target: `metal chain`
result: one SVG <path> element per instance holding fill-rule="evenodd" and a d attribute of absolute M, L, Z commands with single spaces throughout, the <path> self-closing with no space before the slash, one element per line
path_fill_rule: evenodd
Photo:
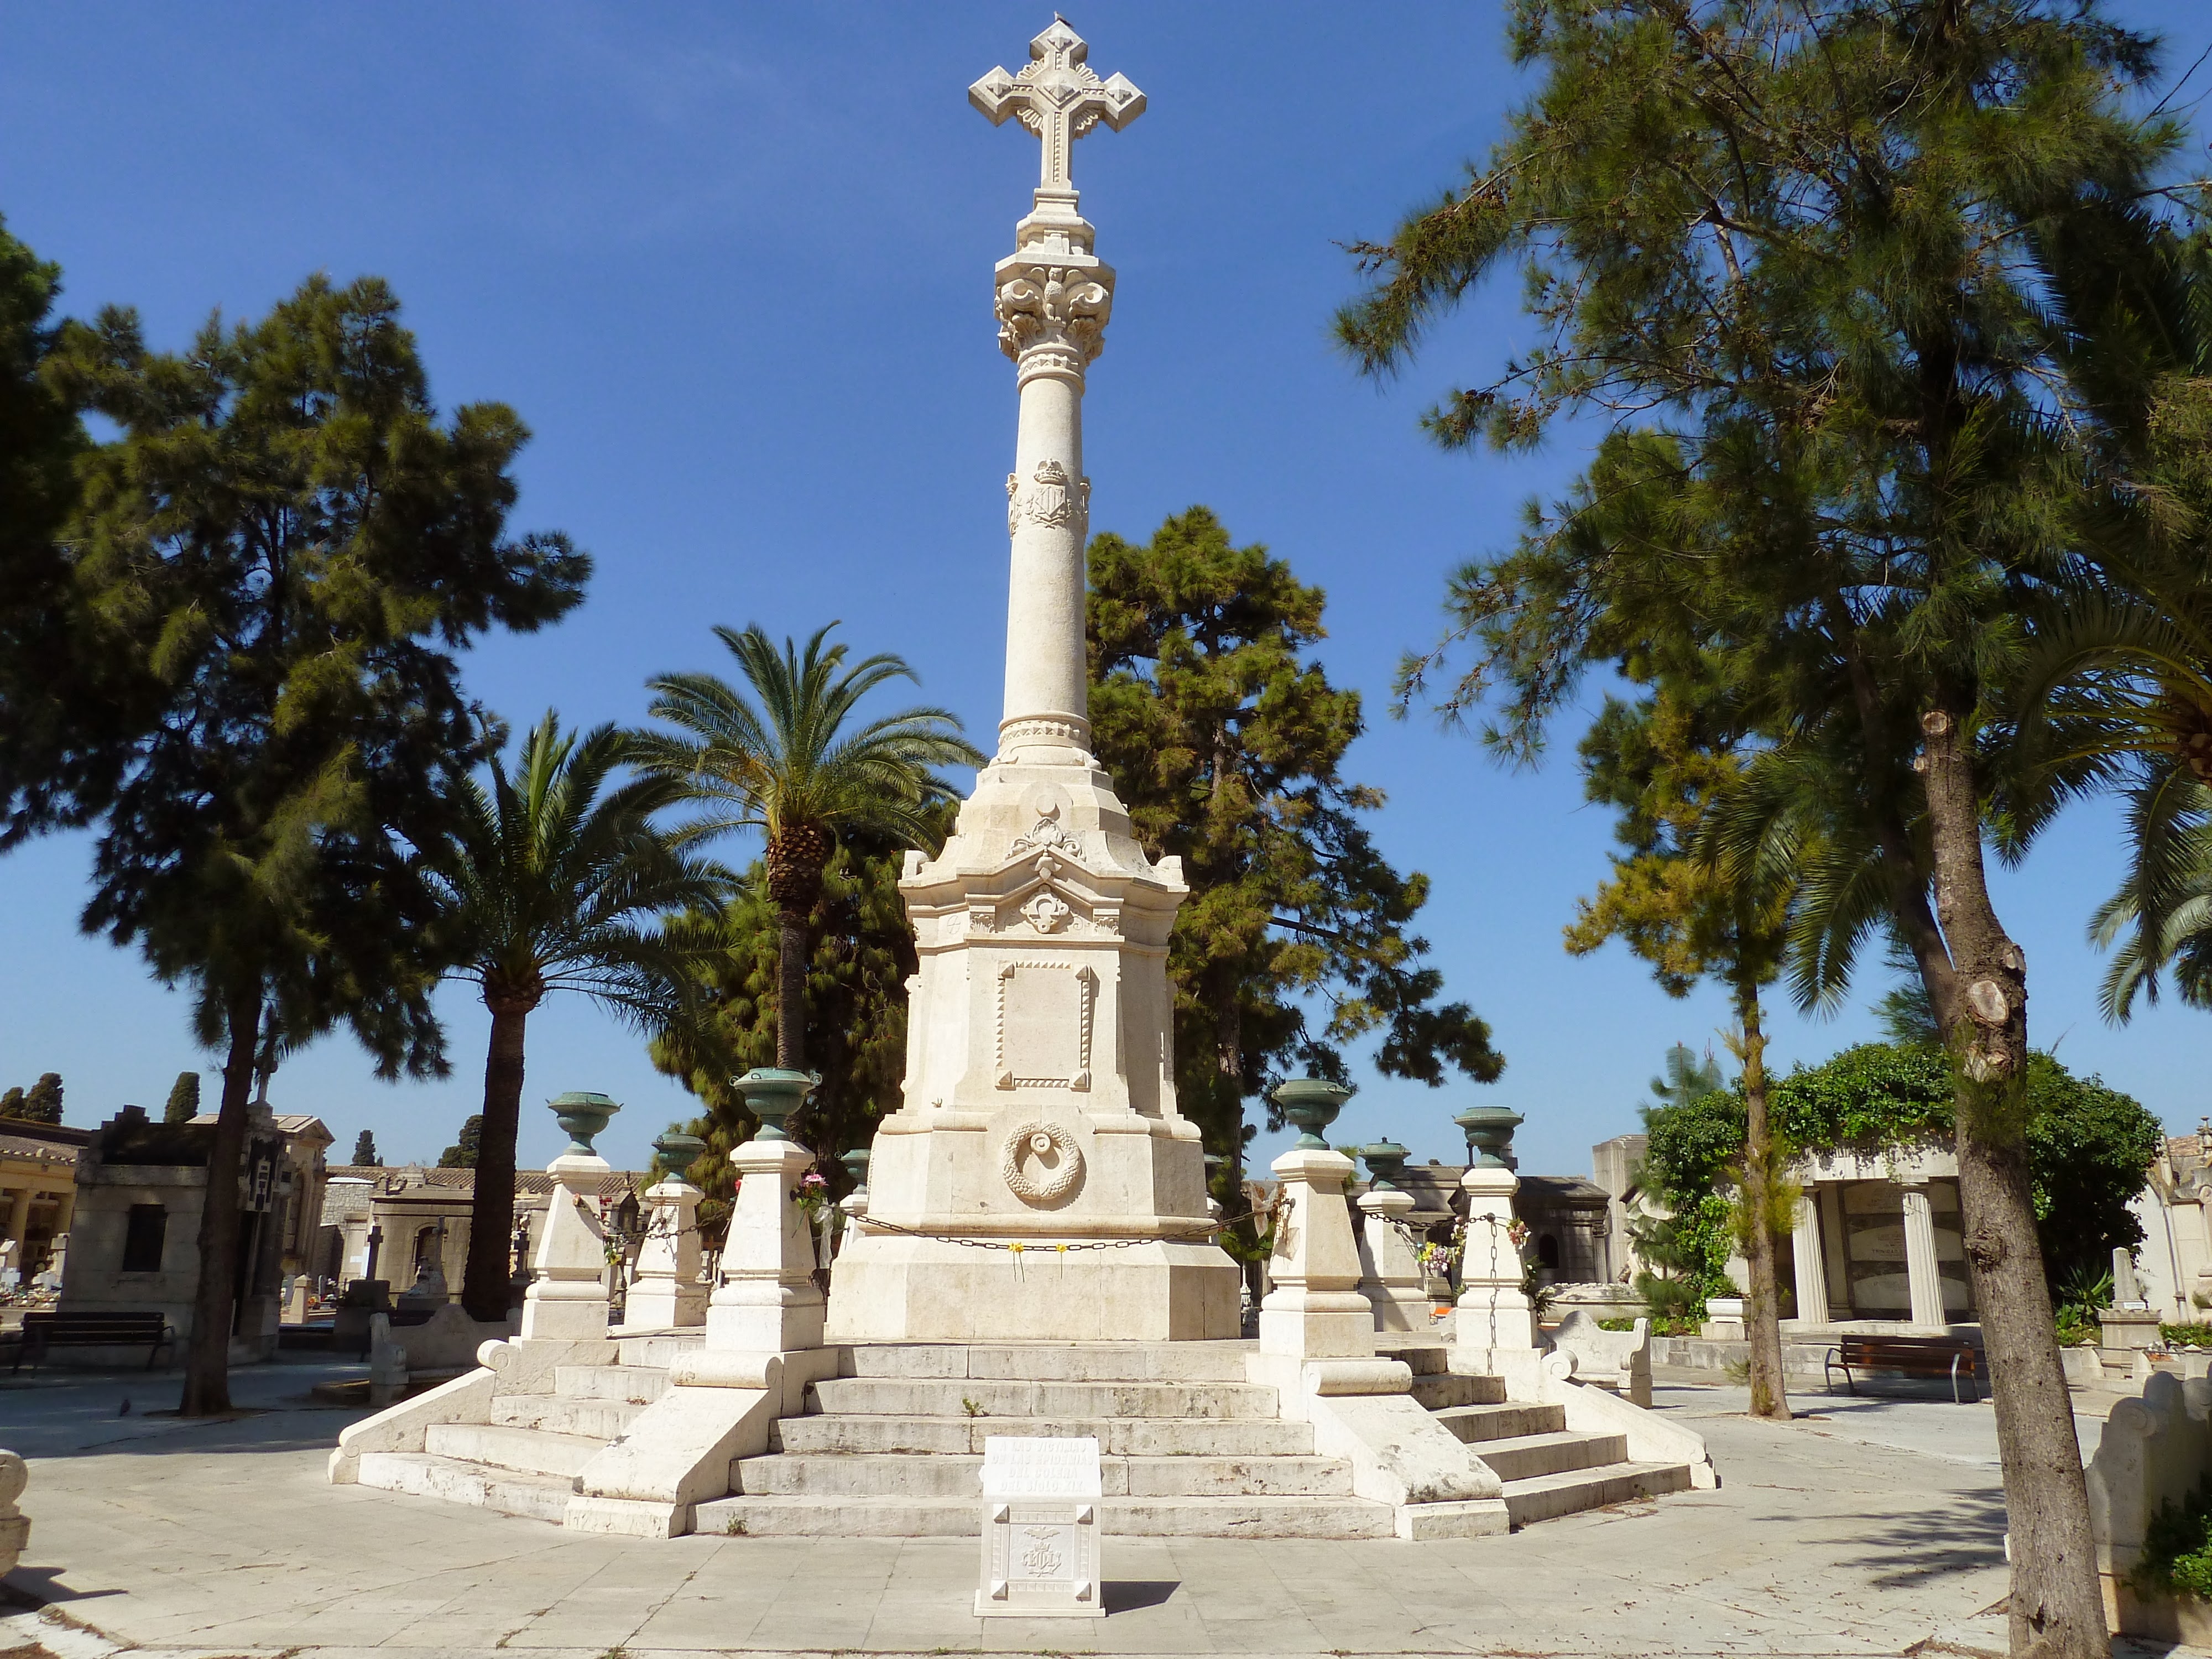
<path fill-rule="evenodd" d="M 1255 1210 L 1197 1229 L 1187 1229 L 1152 1236 L 1036 1244 L 948 1235 L 902 1226 L 871 1215 L 860 1221 L 863 1231 L 878 1231 L 985 1250 L 1000 1250 L 1018 1256 L 1024 1253 L 1051 1252 L 1057 1254 L 1125 1248 L 1160 1242 L 1206 1240 L 1224 1228 L 1272 1212 Z"/>

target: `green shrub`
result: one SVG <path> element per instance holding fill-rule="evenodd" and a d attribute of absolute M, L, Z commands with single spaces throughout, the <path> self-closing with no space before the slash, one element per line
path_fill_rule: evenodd
<path fill-rule="evenodd" d="M 2185 1593 L 2212 1600 L 2212 1479 L 2179 1504 L 2164 1504 L 2147 1528 L 2143 1552 L 2130 1578 L 2139 1593 Z"/>
<path fill-rule="evenodd" d="M 2212 1348 L 2212 1325 L 2203 1323 L 2182 1324 L 2161 1323 L 2160 1338 L 2170 1346 L 2204 1348 Z"/>

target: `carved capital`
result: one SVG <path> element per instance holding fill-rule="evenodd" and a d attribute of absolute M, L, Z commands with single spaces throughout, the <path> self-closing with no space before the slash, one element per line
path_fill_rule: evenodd
<path fill-rule="evenodd" d="M 1021 380 L 1043 373 L 1079 378 L 1103 349 L 1103 333 L 1110 316 L 1113 275 L 1104 266 L 1039 264 L 1024 266 L 1006 276 L 997 289 L 995 307 L 1002 349 L 1019 366 Z"/>

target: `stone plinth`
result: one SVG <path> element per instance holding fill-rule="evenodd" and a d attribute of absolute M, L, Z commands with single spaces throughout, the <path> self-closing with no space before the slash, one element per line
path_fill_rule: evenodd
<path fill-rule="evenodd" d="M 813 1279 L 814 1245 L 809 1218 L 793 1194 L 815 1161 L 811 1151 L 793 1141 L 755 1139 L 740 1146 L 729 1158 L 739 1182 L 720 1263 L 720 1282 L 710 1298 L 706 1321 L 706 1349 L 764 1355 L 818 1348 L 823 1338 L 823 1296 Z"/>
<path fill-rule="evenodd" d="M 700 1281 L 702 1255 L 696 1215 L 704 1194 L 678 1176 L 655 1183 L 644 1195 L 648 1210 L 647 1231 L 625 1304 L 625 1324 L 640 1328 L 664 1328 L 699 1325 L 704 1321 L 708 1291 Z"/>
<path fill-rule="evenodd" d="M 1276 1223 L 1274 1248 L 1267 1263 L 1272 1288 L 1261 1306 L 1259 1337 L 1261 1354 L 1310 1358 L 1362 1358 L 1376 1354 L 1374 1310 L 1359 1289 L 1361 1265 L 1342 1188 L 1354 1171 L 1351 1159 L 1329 1149 L 1294 1149 L 1274 1160 L 1270 1168 L 1282 1183 L 1285 1210 Z"/>
<path fill-rule="evenodd" d="M 1526 1273 L 1513 1234 L 1512 1196 L 1520 1183 L 1513 1171 L 1501 1164 L 1478 1164 L 1466 1170 L 1460 1183 L 1470 1200 L 1461 1275 L 1462 1286 L 1454 1317 L 1454 1370 L 1504 1376 L 1516 1398 L 1533 1397 L 1540 1358 L 1537 1317 L 1522 1287 Z"/>
<path fill-rule="evenodd" d="M 1425 1276 L 1413 1243 L 1399 1225 L 1416 1205 L 1412 1194 L 1395 1188 L 1378 1188 L 1362 1194 L 1357 1201 L 1365 1218 L 1358 1245 L 1363 1275 L 1359 1287 L 1370 1304 L 1376 1330 L 1405 1332 L 1428 1329 L 1431 1322 Z"/>
<path fill-rule="evenodd" d="M 609 1302 L 606 1284 L 606 1235 L 597 1214 L 595 1196 L 601 1178 L 611 1172 L 610 1164 L 598 1155 L 570 1151 L 546 1166 L 556 1184 L 532 1263 L 533 1279 L 525 1297 L 520 1340 L 604 1341 L 608 1331 Z"/>
<path fill-rule="evenodd" d="M 976 1616 L 1103 1618 L 1098 1516 L 1103 1485 L 1097 1439 L 991 1436 L 985 1442 L 981 1564 L 974 1609 Z"/>

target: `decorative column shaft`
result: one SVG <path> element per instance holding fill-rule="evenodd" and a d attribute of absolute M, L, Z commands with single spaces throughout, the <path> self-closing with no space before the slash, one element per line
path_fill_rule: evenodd
<path fill-rule="evenodd" d="M 1041 178 L 1030 212 L 1017 227 L 1017 252 L 997 265 L 994 286 L 1002 349 L 1017 362 L 1019 404 L 1015 469 L 1006 480 L 1011 552 L 1009 619 L 1000 755 L 1016 760 L 1024 750 L 1086 752 L 1089 747 L 1085 638 L 1085 565 L 1090 483 L 1083 470 L 1081 410 L 1086 368 L 1100 351 L 1111 307 L 1115 272 L 1094 256 L 1094 228 L 1081 216 L 1069 170 L 1073 142 L 1102 123 L 1118 131 L 1143 112 L 1145 96 L 1119 74 L 1103 82 L 1087 64 L 1088 45 L 1058 19 L 1030 43 L 1031 61 L 1015 75 L 996 68 L 969 88 L 970 102 L 997 125 L 1012 116 L 1041 138 Z"/>
<path fill-rule="evenodd" d="M 1928 1188 L 1925 1182 L 1905 1184 L 1903 1188 L 1903 1220 L 1911 1323 L 1923 1327 L 1942 1327 L 1947 1323 Z"/>
<path fill-rule="evenodd" d="M 1793 1236 L 1793 1259 L 1798 1322 L 1808 1326 L 1826 1326 L 1831 1322 L 1818 1199 L 1810 1188 L 1801 1194 L 1796 1207 Z"/>

